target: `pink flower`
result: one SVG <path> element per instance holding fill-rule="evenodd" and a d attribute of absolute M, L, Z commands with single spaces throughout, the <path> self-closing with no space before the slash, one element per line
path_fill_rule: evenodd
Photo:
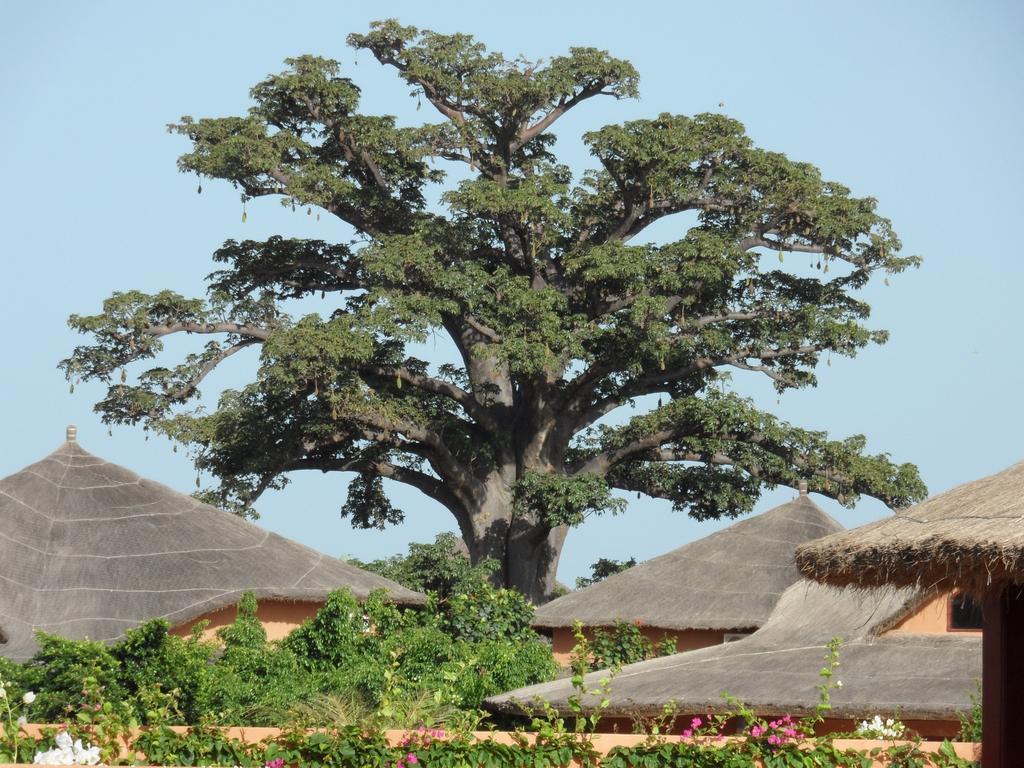
<path fill-rule="evenodd" d="M 764 734 L 766 729 L 759 725 L 756 725 L 751 728 L 751 736 L 754 738 L 759 738 Z"/>
<path fill-rule="evenodd" d="M 283 768 L 285 762 L 283 758 L 277 758 L 265 762 L 265 768 Z"/>
<path fill-rule="evenodd" d="M 414 765 L 418 763 L 418 756 L 414 753 L 407 753 L 406 760 L 409 764 Z"/>
<path fill-rule="evenodd" d="M 767 738 L 767 742 L 771 745 L 779 745 L 783 742 L 779 737 L 773 734 Z"/>
<path fill-rule="evenodd" d="M 699 717 L 694 717 L 691 721 L 691 728 L 695 729 L 700 727 L 704 721 Z"/>
<path fill-rule="evenodd" d="M 682 734 L 681 738 L 686 739 L 688 739 L 692 737 L 692 730 L 688 729 L 687 729 L 682 732 Z"/>

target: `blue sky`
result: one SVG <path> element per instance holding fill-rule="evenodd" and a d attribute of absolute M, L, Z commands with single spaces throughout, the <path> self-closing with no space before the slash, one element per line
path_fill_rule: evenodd
<path fill-rule="evenodd" d="M 1024 459 L 1024 371 L 1020 311 L 1024 264 L 1016 249 L 1024 211 L 1024 145 L 1019 138 L 1024 110 L 1024 6 L 1014 3 L 890 2 L 526 2 L 504 5 L 452 2 L 203 2 L 149 3 L 5 2 L 0 7 L 0 141 L 7 149 L 0 203 L 4 369 L 0 382 L 0 477 L 55 450 L 68 423 L 77 423 L 84 448 L 186 492 L 194 488 L 195 471 L 164 439 L 145 440 L 140 429 L 116 428 L 111 438 L 90 409 L 102 389 L 83 384 L 72 395 L 55 365 L 79 340 L 64 325 L 69 313 L 94 313 L 112 290 L 169 288 L 198 296 L 214 249 L 227 237 L 262 237 L 273 233 L 345 239 L 344 226 L 289 213 L 269 199 L 250 203 L 245 225 L 236 191 L 211 180 L 197 197 L 195 179 L 176 173 L 175 159 L 188 145 L 164 128 L 179 117 L 238 114 L 248 106 L 247 89 L 293 54 L 312 53 L 336 58 L 363 90 L 363 110 L 392 113 L 408 124 L 425 118 L 394 74 L 344 45 L 344 36 L 386 16 L 438 31 L 472 33 L 493 49 L 535 58 L 562 53 L 571 45 L 594 45 L 631 60 L 641 73 L 641 98 L 633 102 L 591 101 L 558 125 L 558 152 L 579 171 L 589 164 L 578 137 L 584 130 L 665 111 L 688 114 L 719 109 L 743 122 L 758 145 L 819 165 L 825 175 L 879 200 L 910 252 L 925 257 L 923 268 L 866 290 L 875 326 L 892 330 L 891 342 L 821 368 L 818 389 L 782 396 L 751 380 L 738 385 L 789 420 L 840 436 L 864 432 L 871 448 L 918 464 L 933 494 Z M 408 523 L 383 533 L 354 531 L 338 517 L 346 480 L 330 476 L 305 477 L 262 501 L 263 525 L 334 554 L 380 557 L 454 527 L 446 512 L 413 493 L 397 494 Z M 665 503 L 633 499 L 627 515 L 589 520 L 569 536 L 559 573 L 569 583 L 598 557 L 650 557 L 720 527 L 672 514 Z M 822 501 L 845 525 L 857 525 L 887 513 L 879 503 L 867 499 L 850 512 Z M 253 369 L 250 358 L 221 373 L 205 391 L 214 401 L 218 388 L 243 384 Z M 762 499 L 761 510 L 793 496 L 782 488 Z"/>

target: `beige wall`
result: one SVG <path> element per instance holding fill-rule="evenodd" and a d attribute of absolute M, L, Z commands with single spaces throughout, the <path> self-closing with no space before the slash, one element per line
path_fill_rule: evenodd
<path fill-rule="evenodd" d="M 687 630 L 665 629 L 641 625 L 641 633 L 653 643 L 658 644 L 666 635 L 676 640 L 678 653 L 723 643 L 723 632 L 711 630 Z M 552 635 L 552 651 L 557 664 L 568 667 L 576 641 L 571 628 L 554 628 Z M 593 638 L 592 628 L 584 628 L 584 635 L 589 639 Z M 606 631 L 612 631 L 614 627 L 602 627 Z"/>
<path fill-rule="evenodd" d="M 950 593 L 941 593 L 923 604 L 915 611 L 909 614 L 886 633 L 907 634 L 944 634 L 949 632 L 948 624 Z M 955 630 L 955 634 L 963 634 L 981 636 L 980 630 Z"/>
<path fill-rule="evenodd" d="M 284 601 L 262 600 L 258 602 L 257 617 L 264 626 L 269 640 L 280 640 L 302 624 L 307 619 L 313 617 L 323 604 L 322 601 Z M 205 640 L 216 640 L 216 631 L 220 628 L 231 624 L 236 619 L 236 607 L 232 605 L 224 608 L 206 613 L 171 629 L 172 634 L 186 637 L 191 634 L 192 627 L 201 621 L 208 620 L 209 623 L 200 636 Z"/>

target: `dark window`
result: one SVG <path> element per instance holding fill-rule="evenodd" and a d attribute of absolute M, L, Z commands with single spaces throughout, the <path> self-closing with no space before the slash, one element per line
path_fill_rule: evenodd
<path fill-rule="evenodd" d="M 961 594 L 952 595 L 950 604 L 949 625 L 949 630 L 980 630 L 982 626 L 982 614 L 981 605 L 969 596 Z"/>

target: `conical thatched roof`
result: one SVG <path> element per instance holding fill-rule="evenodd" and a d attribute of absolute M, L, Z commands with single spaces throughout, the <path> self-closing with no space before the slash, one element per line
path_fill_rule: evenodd
<path fill-rule="evenodd" d="M 588 626 L 610 626 L 617 621 L 636 622 L 667 629 L 749 630 L 763 625 L 784 590 L 800 578 L 792 559 L 796 545 L 843 529 L 841 525 L 818 507 L 804 494 L 791 501 L 645 562 L 588 587 L 551 601 L 537 610 L 533 625 L 540 627 L 569 627 L 577 620 Z"/>
<path fill-rule="evenodd" d="M 745 639 L 626 666 L 612 678 L 608 716 L 651 715 L 661 713 L 664 705 L 674 700 L 681 714 L 730 711 L 722 692 L 735 696 L 762 715 L 811 714 L 818 701 L 818 686 L 828 641 L 837 636 L 843 639 L 836 678 L 844 684 L 832 693 L 831 718 L 859 718 L 886 712 L 898 712 L 903 719 L 955 719 L 955 712 L 968 710 L 981 672 L 980 638 L 961 635 L 878 635 L 918 606 L 921 594 L 912 589 L 840 590 L 801 580 L 787 589 L 766 625 Z M 575 693 L 568 679 L 523 688 L 488 699 L 487 707 L 514 714 L 541 698 L 563 712 L 569 712 L 568 697 Z M 608 672 L 595 672 L 585 679 L 586 690 L 593 690 Z M 584 708 L 595 707 L 598 696 L 584 696 Z"/>
<path fill-rule="evenodd" d="M 812 579 L 837 585 L 853 584 L 871 586 L 883 584 L 910 585 L 947 590 L 955 587 L 979 594 L 989 586 L 1024 581 L 1024 466 L 1022 462 L 994 475 L 961 485 L 891 517 L 804 545 L 797 552 L 796 559 L 801 572 Z"/>
<path fill-rule="evenodd" d="M 71 637 L 111 641 L 142 621 L 162 617 L 175 625 L 237 602 L 243 591 L 251 590 L 261 599 L 322 601 L 332 589 L 347 587 L 360 599 L 378 587 L 388 590 L 396 602 L 421 604 L 425 596 L 273 533 L 94 456 L 70 439 L 48 457 L 0 481 L 0 621 L 9 641 L 0 646 L 0 655 L 17 660 L 28 658 L 35 651 L 34 629 Z"/>

